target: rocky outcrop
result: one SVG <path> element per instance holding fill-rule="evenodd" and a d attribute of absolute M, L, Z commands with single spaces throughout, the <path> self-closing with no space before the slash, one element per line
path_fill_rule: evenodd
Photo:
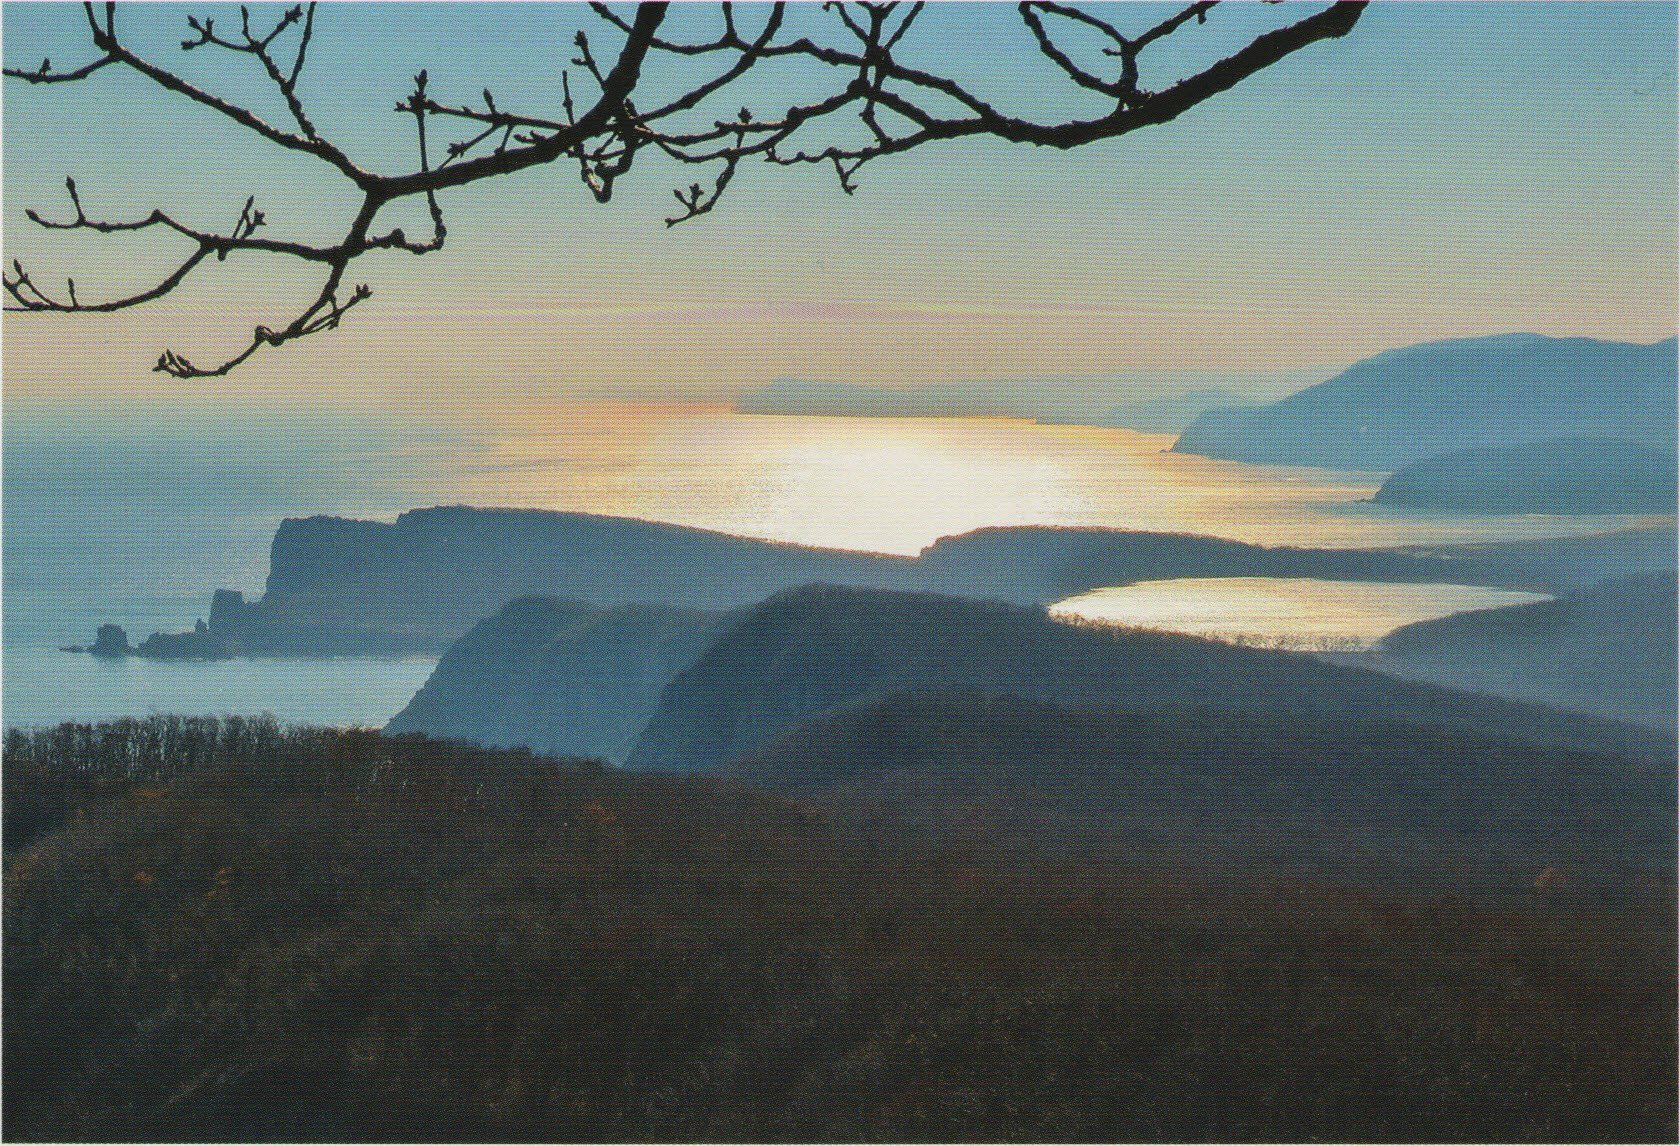
<path fill-rule="evenodd" d="M 116 658 L 132 655 L 134 651 L 130 645 L 126 632 L 121 626 L 113 624 L 103 624 L 97 631 L 95 642 L 85 650 L 95 656 L 110 658 Z"/>
<path fill-rule="evenodd" d="M 154 632 L 137 646 L 130 646 L 125 629 L 118 625 L 108 624 L 99 626 L 95 642 L 89 646 L 62 646 L 63 651 L 85 653 L 104 658 L 138 657 L 167 660 L 216 660 L 233 658 L 240 652 L 238 646 L 223 635 L 213 632 L 204 620 L 198 620 L 193 631 L 178 633 Z"/>
<path fill-rule="evenodd" d="M 155 659 L 186 660 L 219 660 L 232 658 L 239 651 L 227 638 L 211 631 L 204 621 L 199 620 L 193 631 L 180 633 L 153 633 L 134 650 L 135 655 Z"/>

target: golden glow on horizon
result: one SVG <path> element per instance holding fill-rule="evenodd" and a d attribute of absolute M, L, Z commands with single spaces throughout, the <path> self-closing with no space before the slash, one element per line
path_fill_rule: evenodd
<path fill-rule="evenodd" d="M 512 402 L 495 416 L 467 421 L 456 440 L 424 444 L 426 469 L 451 475 L 433 501 L 579 511 L 644 518 L 802 544 L 912 555 L 941 537 L 991 525 L 1034 524 L 1107 527 L 1203 534 L 1268 545 L 1365 546 L 1479 541 L 1603 531 L 1630 523 L 1628 518 L 1442 518 L 1405 515 L 1367 503 L 1380 481 L 1375 475 L 1240 464 L 1166 452 L 1171 436 L 1003 419 L 748 416 L 704 406 Z"/>

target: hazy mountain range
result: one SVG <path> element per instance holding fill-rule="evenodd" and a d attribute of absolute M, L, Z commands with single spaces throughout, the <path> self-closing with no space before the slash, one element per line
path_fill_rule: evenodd
<path fill-rule="evenodd" d="M 631 767 L 683 771 L 714 770 L 758 749 L 814 717 L 895 692 L 926 687 L 978 688 L 1111 711 L 1196 707 L 1218 712 L 1332 718 L 1348 725 L 1369 721 L 1497 734 L 1520 740 L 1631 753 L 1663 753 L 1663 738 L 1511 702 L 1402 682 L 1380 674 L 1325 664 L 1308 656 L 1240 648 L 1176 634 L 1072 625 L 1051 619 L 1040 610 L 937 596 L 815 585 L 776 595 L 743 614 L 669 684 L 627 762 Z"/>
<path fill-rule="evenodd" d="M 420 732 L 432 737 L 508 747 L 523 746 L 554 755 L 624 759 L 657 706 L 663 689 L 676 674 L 693 662 L 716 635 L 722 615 L 649 606 L 629 606 L 607 609 L 544 597 L 517 599 L 472 628 L 444 654 L 428 682 L 385 728 L 390 733 Z"/>
<path fill-rule="evenodd" d="M 1471 447 L 1502 446 L 1579 435 L 1623 439 L 1672 450 L 1676 423 L 1676 339 L 1646 345 L 1526 334 L 1511 334 L 1423 344 L 1389 351 L 1361 361 L 1332 378 L 1253 412 L 1216 411 L 1188 426 L 1173 449 L 1243 462 L 1391 471 L 1425 457 Z"/>
<path fill-rule="evenodd" d="M 1119 426 L 1154 432 L 1177 432 L 1197 414 L 1212 407 L 1248 405 L 1281 396 L 1322 380 L 1334 371 L 1328 367 L 1286 371 L 1136 371 L 1094 376 L 1003 377 L 895 388 L 822 380 L 783 378 L 736 397 L 733 408 L 740 413 L 845 416 L 1008 416 L 1055 422 Z"/>

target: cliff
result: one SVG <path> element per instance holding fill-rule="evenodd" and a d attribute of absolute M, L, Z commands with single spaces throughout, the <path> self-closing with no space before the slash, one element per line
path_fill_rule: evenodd
<path fill-rule="evenodd" d="M 791 585 L 822 579 L 861 584 L 894 584 L 906 574 L 908 559 L 803 547 L 636 519 L 543 511 L 440 507 L 406 512 L 392 524 L 323 517 L 285 520 L 275 534 L 264 596 L 252 605 L 228 596 L 211 629 L 236 640 L 249 652 L 293 655 L 392 654 L 440 651 L 511 600 L 532 595 L 558 595 L 601 608 L 652 601 L 674 608 L 723 609 L 745 604 Z"/>
<path fill-rule="evenodd" d="M 582 514 L 454 508 L 410 511 L 391 524 L 324 517 L 285 521 L 274 535 L 265 596 L 249 603 L 237 591 L 219 590 L 211 606 L 209 632 L 232 649 L 255 655 L 393 655 L 442 652 L 476 623 L 519 597 L 551 595 L 602 609 L 642 603 L 681 610 L 722 611 L 754 603 L 780 590 L 814 582 L 923 591 L 1036 605 L 1102 586 L 1185 576 L 1274 576 L 1412 582 L 1451 581 L 1557 592 L 1625 573 L 1674 568 L 1673 530 L 1640 530 L 1582 538 L 1500 545 L 1388 550 L 1267 548 L 1214 538 L 1127 530 L 1042 527 L 988 528 L 941 540 L 911 558 L 802 547 L 653 522 Z"/>

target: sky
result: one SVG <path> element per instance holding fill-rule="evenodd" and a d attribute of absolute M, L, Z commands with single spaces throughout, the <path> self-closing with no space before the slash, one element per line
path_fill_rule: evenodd
<path fill-rule="evenodd" d="M 5 315 L 6 394 L 69 402 L 196 392 L 285 402 L 413 408 L 574 397 L 708 398 L 791 376 L 891 386 L 1020 376 L 1317 370 L 1418 341 L 1513 331 L 1651 341 L 1672 335 L 1676 306 L 1676 6 L 1668 3 L 1378 3 L 1345 38 L 1314 45 L 1170 123 L 1066 153 L 981 141 L 930 147 L 865 167 L 853 197 L 817 169 L 744 168 L 717 211 L 669 230 L 662 223 L 693 171 L 641 163 L 604 207 L 559 165 L 492 180 L 446 196 L 450 241 L 437 255 L 365 258 L 351 273 L 375 292 L 337 331 L 259 356 L 229 378 L 179 382 L 148 370 L 164 345 L 205 362 L 240 348 L 254 324 L 282 325 L 311 285 L 306 268 L 255 255 L 212 265 L 169 299 L 116 316 Z M 73 85 L 4 84 L 4 250 L 48 282 L 73 274 L 84 299 L 134 289 L 183 253 L 165 238 L 44 234 L 22 210 L 64 213 L 63 177 L 75 176 L 91 213 L 135 217 L 159 206 L 204 223 L 229 223 L 250 194 L 269 215 L 268 235 L 324 239 L 350 209 L 342 180 L 315 161 L 279 152 L 232 123 L 115 68 Z M 423 66 L 438 99 L 476 102 L 487 85 L 502 105 L 554 115 L 571 32 L 594 18 L 573 4 L 323 4 L 302 95 L 329 136 L 381 172 L 414 166 L 412 119 L 391 111 Z M 904 50 L 1039 118 L 1090 114 L 1093 108 L 1034 51 L 1011 4 L 935 4 Z M 251 59 L 207 49 L 181 53 L 189 13 L 237 27 L 237 6 L 152 4 L 121 7 L 124 38 L 150 58 L 279 119 Z M 1226 53 L 1258 29 L 1304 17 L 1318 4 L 1229 4 L 1164 47 L 1144 82 L 1157 87 Z M 12 2 L 2 8 L 6 66 L 72 65 L 92 57 L 78 5 Z M 730 98 L 766 110 L 823 76 L 772 70 Z M 1107 6 L 1116 23 L 1144 27 L 1171 7 Z M 814 33 L 833 35 L 834 19 L 807 5 L 794 15 Z M 688 6 L 675 19 L 699 27 L 703 7 Z M 260 23 L 282 9 L 253 5 Z"/>

